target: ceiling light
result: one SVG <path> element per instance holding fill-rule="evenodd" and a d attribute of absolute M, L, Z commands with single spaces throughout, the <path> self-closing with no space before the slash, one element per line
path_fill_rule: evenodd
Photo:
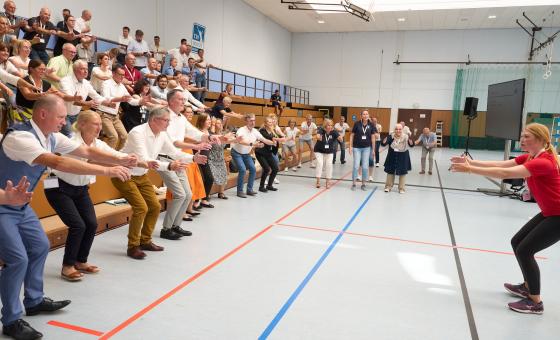
<path fill-rule="evenodd" d="M 487 17 L 489 18 L 487 19 L 496 19 L 496 15 L 491 15 Z"/>
<path fill-rule="evenodd" d="M 404 18 L 398 18 L 397 21 L 401 22 L 405 22 L 407 20 Z"/>
<path fill-rule="evenodd" d="M 322 24 L 326 23 L 325 22 L 324 20 L 318 20 L 317 23 Z"/>

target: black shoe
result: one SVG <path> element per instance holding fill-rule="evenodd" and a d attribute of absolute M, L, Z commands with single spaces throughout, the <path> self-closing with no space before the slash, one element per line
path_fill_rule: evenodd
<path fill-rule="evenodd" d="M 254 196 L 257 195 L 257 192 L 253 191 L 247 191 L 247 192 L 246 194 L 250 196 Z"/>
<path fill-rule="evenodd" d="M 190 217 L 183 217 L 182 220 L 185 221 L 192 221 L 194 220 Z"/>
<path fill-rule="evenodd" d="M 264 187 L 259 187 L 258 191 L 259 190 L 261 192 L 267 193 L 265 192 L 269 191 Z"/>
<path fill-rule="evenodd" d="M 277 191 L 278 189 L 272 186 L 267 186 L 266 189 L 270 191 Z"/>
<path fill-rule="evenodd" d="M 212 204 L 208 203 L 209 204 L 204 203 L 200 203 L 200 207 L 201 206 L 205 208 L 214 208 L 214 206 Z"/>
<path fill-rule="evenodd" d="M 167 228 L 169 229 L 162 229 L 160 233 L 160 237 L 164 239 L 173 240 L 177 240 L 181 238 L 182 236 L 182 235 L 175 232 L 172 228 Z"/>
<path fill-rule="evenodd" d="M 337 161 L 333 159 L 332 164 L 335 164 L 336 162 Z"/>
<path fill-rule="evenodd" d="M 13 323 L 9 325 L 3 327 L 2 333 L 7 336 L 11 337 L 17 340 L 30 340 L 41 339 L 44 335 L 33 328 L 25 321 L 20 318 Z"/>
<path fill-rule="evenodd" d="M 26 308 L 26 316 L 32 316 L 37 315 L 42 312 L 51 312 L 56 311 L 65 307 L 71 303 L 71 300 L 54 301 L 48 297 L 44 297 L 42 302 L 35 306 L 34 307 Z"/>
<path fill-rule="evenodd" d="M 187 210 L 187 214 L 191 215 L 191 216 L 195 217 L 201 214 L 198 212 L 188 212 Z"/>
<path fill-rule="evenodd" d="M 347 162 L 345 160 L 341 160 L 341 164 L 345 164 Z"/>
<path fill-rule="evenodd" d="M 172 229 L 173 232 L 182 236 L 191 236 L 192 234 L 192 232 L 183 229 L 179 226 L 173 226 Z"/>
<path fill-rule="evenodd" d="M 202 209 L 202 206 L 200 205 L 195 207 L 194 205 L 193 208 L 194 210 L 198 211 Z"/>

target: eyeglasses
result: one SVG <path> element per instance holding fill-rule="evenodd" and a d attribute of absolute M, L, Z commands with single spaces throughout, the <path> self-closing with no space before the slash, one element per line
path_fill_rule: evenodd
<path fill-rule="evenodd" d="M 66 51 L 68 53 L 72 54 L 76 54 L 77 52 L 77 51 L 63 50 Z"/>
<path fill-rule="evenodd" d="M 162 118 L 158 117 L 157 119 L 164 122 L 169 123 L 170 121 L 170 119 L 168 118 Z"/>

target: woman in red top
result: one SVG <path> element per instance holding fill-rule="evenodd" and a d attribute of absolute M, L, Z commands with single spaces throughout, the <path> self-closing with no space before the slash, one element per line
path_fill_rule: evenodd
<path fill-rule="evenodd" d="M 465 172 L 502 179 L 513 178 L 525 178 L 530 191 L 542 211 L 534 217 L 518 231 L 511 241 L 512 246 L 524 278 L 524 282 L 518 285 L 505 283 L 504 287 L 510 293 L 523 299 L 508 304 L 509 308 L 515 311 L 532 314 L 542 314 L 544 310 L 540 295 L 540 273 L 538 265 L 534 257 L 536 253 L 551 246 L 560 240 L 560 163 L 555 148 L 551 145 L 549 129 L 541 124 L 534 123 L 528 125 L 522 133 L 521 138 L 521 148 L 528 153 L 511 160 L 503 161 L 477 161 L 461 157 L 453 157 L 451 170 L 457 172 Z"/>

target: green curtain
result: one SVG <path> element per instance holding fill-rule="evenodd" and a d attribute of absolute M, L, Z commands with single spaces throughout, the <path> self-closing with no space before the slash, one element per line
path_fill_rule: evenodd
<path fill-rule="evenodd" d="M 463 112 L 465 97 L 479 97 L 478 111 L 486 111 L 488 85 L 524 78 L 526 79 L 525 112 L 530 113 L 540 113 L 545 114 L 560 113 L 560 66 L 552 64 L 552 75 L 547 79 L 542 78 L 546 68 L 542 65 L 463 65 L 457 67 L 453 103 L 451 134 L 450 139 L 450 147 L 458 148 L 463 146 L 465 138 L 458 133 L 465 121 L 460 119 Z M 503 141 L 487 137 L 472 144 L 472 148 L 482 148 L 499 149 Z"/>

